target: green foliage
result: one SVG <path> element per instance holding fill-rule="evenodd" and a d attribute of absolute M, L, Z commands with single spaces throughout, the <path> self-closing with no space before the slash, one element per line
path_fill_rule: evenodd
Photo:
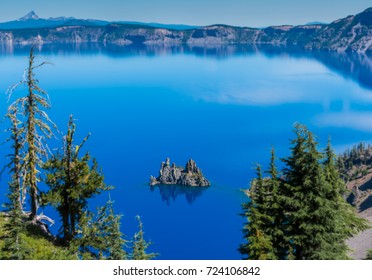
<path fill-rule="evenodd" d="M 317 149 L 317 144 L 312 134 L 304 126 L 296 125 L 295 128 L 296 138 L 292 141 L 291 156 L 285 159 L 286 167 L 284 171 L 286 182 L 283 186 L 284 187 L 283 198 L 283 207 L 286 211 L 285 218 L 287 225 L 288 233 L 287 237 L 292 246 L 295 259 L 323 259 L 328 257 L 323 256 L 323 249 L 327 243 L 324 238 L 328 233 L 328 223 L 332 224 L 333 215 L 332 211 L 332 207 L 329 200 L 327 200 L 326 195 L 330 187 L 325 179 L 320 161 L 322 157 L 321 153 Z"/>
<path fill-rule="evenodd" d="M 19 123 L 17 119 L 17 112 L 14 107 L 6 116 L 11 122 L 11 127 L 10 129 L 11 135 L 8 141 L 12 141 L 12 147 L 13 153 L 8 156 L 10 158 L 10 162 L 7 167 L 10 168 L 12 175 L 12 180 L 9 184 L 8 202 L 4 205 L 8 213 L 8 217 L 4 223 L 4 232 L 0 236 L 4 241 L 2 250 L 7 253 L 5 258 L 20 260 L 24 259 L 28 251 L 27 250 L 24 239 L 22 234 L 25 230 L 24 216 L 22 211 L 21 190 L 21 164 L 20 160 L 21 138 L 21 132 L 18 127 Z"/>
<path fill-rule="evenodd" d="M 18 85 L 25 85 L 28 90 L 28 94 L 15 100 L 9 107 L 6 117 L 10 122 L 9 132 L 10 136 L 6 141 L 11 142 L 12 153 L 7 157 L 11 160 L 4 169 L 9 168 L 11 176 L 9 186 L 8 201 L 5 205 L 7 210 L 6 214 L 0 215 L 0 259 L 104 259 L 113 260 L 128 259 L 127 253 L 124 249 L 126 243 L 120 230 L 120 224 L 121 216 L 114 214 L 113 203 L 110 199 L 106 205 L 98 209 L 97 216 L 88 211 L 88 200 L 104 191 L 112 188 L 104 183 L 104 177 L 96 161 L 91 159 L 89 152 L 80 157 L 79 153 L 89 135 L 78 145 L 74 145 L 75 124 L 71 115 L 68 125 L 67 135 L 63 138 L 64 142 L 62 149 L 45 162 L 45 158 L 49 151 L 45 139 L 54 136 L 50 125 L 55 127 L 44 110 L 50 107 L 47 93 L 38 86 L 38 81 L 33 70 L 45 64 L 45 62 L 35 66 L 35 58 L 33 48 L 29 56 L 29 65 L 26 71 L 26 79 L 10 89 L 10 97 Z M 43 206 L 53 206 L 60 215 L 62 225 L 57 237 L 51 234 L 42 219 L 51 220 L 44 215 L 37 215 L 39 199 Z M 151 259 L 157 254 L 147 254 L 146 250 L 150 244 L 143 239 L 142 223 L 139 218 L 140 230 L 134 237 L 133 256 L 137 259 Z M 39 196 L 38 182 L 45 177 L 45 183 L 50 188 Z M 23 212 L 27 190 L 29 194 L 31 211 L 30 215 Z M 40 170 L 44 168 L 44 175 Z"/>
<path fill-rule="evenodd" d="M 16 209 L 12 209 L 9 213 L 9 217 L 8 217 L 2 221 L 2 229 L 0 232 L 0 238 L 3 242 L 0 246 L 0 259 L 6 259 L 21 260 L 26 259 L 30 252 L 30 250 L 28 245 L 24 233 L 26 232 L 24 219 L 22 219 L 22 212 Z"/>
<path fill-rule="evenodd" d="M 49 187 L 48 191 L 42 195 L 42 203 L 45 205 L 49 204 L 56 208 L 61 218 L 62 224 L 60 232 L 64 242 L 69 243 L 75 237 L 77 228 L 87 207 L 88 203 L 88 199 L 100 194 L 102 191 L 110 189 L 104 182 L 104 176 L 98 169 L 98 164 L 94 159 L 91 163 L 90 156 L 87 152 L 83 157 L 79 157 L 79 153 L 82 147 L 89 135 L 84 139 L 80 145 L 73 146 L 74 139 L 74 135 L 76 127 L 71 116 L 70 117 L 67 134 L 64 138 L 64 142 L 62 152 L 55 154 L 42 166 L 46 172 L 46 183 Z"/>
<path fill-rule="evenodd" d="M 257 178 L 252 181 L 248 195 L 251 201 L 243 204 L 243 214 L 247 219 L 247 223 L 244 225 L 243 232 L 246 242 L 241 245 L 239 249 L 242 255 L 246 255 L 246 259 L 284 259 L 288 252 L 285 236 L 285 230 L 282 212 L 281 189 L 281 180 L 278 178 L 279 174 L 275 162 L 276 160 L 274 147 L 271 152 L 270 168 L 265 172 L 270 176 L 266 178 L 262 178 L 262 173 L 259 165 L 256 170 Z"/>
<path fill-rule="evenodd" d="M 50 105 L 47 93 L 38 86 L 38 81 L 35 77 L 35 69 L 47 63 L 45 62 L 35 66 L 34 48 L 31 48 L 29 56 L 29 64 L 26 72 L 25 79 L 11 89 L 10 96 L 18 85 L 26 85 L 28 94 L 15 100 L 9 107 L 8 112 L 18 112 L 21 117 L 20 121 L 22 128 L 20 131 L 24 140 L 19 148 L 25 151 L 22 159 L 23 179 L 23 183 L 28 190 L 30 197 L 31 210 L 30 219 L 35 223 L 37 218 L 38 202 L 38 176 L 40 167 L 43 163 L 43 159 L 47 154 L 47 146 L 45 142 L 45 138 L 51 138 L 53 134 L 50 124 L 55 127 L 44 110 L 50 108 Z M 17 114 L 14 114 L 14 118 L 17 118 Z"/>
<path fill-rule="evenodd" d="M 327 195 L 328 200 L 330 200 L 334 209 L 333 235 L 330 236 L 331 238 L 327 244 L 331 244 L 329 249 L 329 254 L 334 254 L 335 258 L 341 258 L 343 259 L 348 258 L 347 253 L 348 249 L 344 241 L 361 231 L 367 229 L 368 227 L 367 221 L 358 217 L 355 213 L 355 209 L 345 201 L 344 197 L 343 197 L 346 192 L 346 186 L 344 181 L 342 180 L 336 164 L 337 159 L 332 149 L 330 141 L 328 141 L 328 144 L 325 150 L 324 157 L 325 159 L 323 165 L 324 167 L 325 177 L 331 188 Z"/>
<path fill-rule="evenodd" d="M 8 251 L 6 239 L 0 237 L 0 260 L 12 260 L 16 259 L 21 260 L 72 260 L 77 258 L 77 256 L 68 250 L 53 243 L 50 239 L 40 232 L 35 225 L 29 224 L 25 226 L 19 234 L 19 239 L 23 241 L 18 244 L 18 250 L 14 250 L 14 248 L 10 248 Z M 8 225 L 12 226 L 12 220 L 8 217 L 5 218 L 0 216 L 0 236 L 7 236 L 9 227 Z M 11 245 L 16 247 L 16 242 Z"/>
<path fill-rule="evenodd" d="M 341 174 L 342 178 L 347 181 L 354 180 L 360 175 L 364 176 L 368 174 L 368 169 L 370 169 L 372 165 L 372 146 L 369 144 L 367 145 L 363 143 L 359 143 L 350 149 L 348 149 L 337 157 L 337 166 L 338 170 Z"/>
<path fill-rule="evenodd" d="M 372 250 L 369 250 L 367 253 L 366 259 L 368 260 L 372 260 Z"/>
<path fill-rule="evenodd" d="M 123 249 L 126 243 L 126 240 L 124 240 L 122 232 L 120 230 L 120 225 L 121 215 L 114 215 L 113 205 L 113 201 L 110 199 L 105 206 L 99 209 L 98 214 L 97 226 L 98 230 L 98 234 L 103 241 L 100 250 L 102 256 L 109 260 L 118 260 L 127 259 L 127 252 Z"/>
<path fill-rule="evenodd" d="M 270 259 L 348 259 L 348 248 L 345 241 L 355 234 L 367 228 L 367 222 L 357 216 L 354 209 L 348 205 L 342 196 L 345 192 L 345 184 L 341 179 L 336 166 L 336 159 L 329 142 L 324 154 L 318 151 L 315 137 L 305 126 L 297 124 L 294 131 L 296 136 L 291 142 L 291 155 L 283 160 L 285 164 L 282 179 L 278 179 L 274 162 L 275 158 L 273 151 L 269 171 L 270 177 L 262 179 L 259 169 L 249 192 L 251 201 L 243 205 L 244 213 L 248 220 L 243 230 L 245 238 L 247 242 L 241 250 L 242 254 L 247 254 L 249 259 L 263 259 L 261 252 L 267 259 L 271 252 Z M 271 220 L 266 216 L 271 215 Z"/>
<path fill-rule="evenodd" d="M 265 181 L 266 186 L 267 190 L 266 197 L 267 195 L 267 202 L 265 207 L 267 214 L 272 217 L 272 221 L 267 227 L 267 233 L 271 240 L 274 250 L 274 258 L 279 259 L 283 259 L 287 254 L 289 250 L 288 245 L 286 242 L 286 237 L 285 218 L 282 213 L 283 210 L 282 205 L 283 204 L 282 197 L 282 186 L 281 188 L 282 181 L 279 177 L 279 173 L 276 166 L 275 161 L 276 161 L 275 150 L 273 147 L 271 150 L 271 154 L 269 170 L 265 172 L 270 176 Z"/>
<path fill-rule="evenodd" d="M 113 260 L 126 259 L 127 255 L 124 249 L 125 241 L 120 230 L 120 216 L 114 214 L 113 207 L 113 203 L 110 199 L 105 206 L 99 208 L 96 216 L 87 210 L 88 206 L 88 200 L 106 190 L 112 189 L 105 184 L 103 175 L 98 169 L 98 164 L 94 159 L 91 163 L 88 152 L 80 158 L 79 153 L 89 135 L 78 145 L 74 145 L 74 136 L 76 127 L 71 115 L 68 125 L 68 131 L 64 141 L 62 152 L 56 154 L 42 166 L 46 172 L 46 183 L 49 187 L 49 191 L 43 194 L 42 200 L 45 205 L 49 204 L 56 208 L 61 218 L 62 224 L 60 231 L 60 236 L 63 243 L 73 251 L 78 252 L 80 258 L 85 259 L 106 259 Z"/>
<path fill-rule="evenodd" d="M 251 183 L 251 187 L 248 193 L 250 200 L 248 203 L 243 204 L 243 214 L 248 220 L 243 229 L 244 236 L 248 243 L 242 244 L 239 249 L 242 255 L 247 255 L 247 259 L 256 259 L 260 260 L 271 259 L 275 259 L 274 249 L 269 233 L 273 223 L 273 219 L 269 212 L 269 201 L 272 197 L 272 193 L 269 193 L 268 186 L 264 181 L 262 177 L 261 167 L 258 165 L 256 169 L 257 179 Z"/>
<path fill-rule="evenodd" d="M 154 258 L 159 255 L 156 253 L 147 253 L 147 251 L 148 247 L 152 244 L 151 242 L 147 242 L 144 238 L 143 225 L 140 216 L 136 216 L 139 225 L 138 226 L 139 230 L 134 236 L 132 244 L 132 250 L 131 259 L 136 260 L 149 260 Z"/>
<path fill-rule="evenodd" d="M 99 210 L 95 218 L 91 212 L 85 211 L 79 224 L 78 234 L 72 242 L 72 248 L 79 252 L 80 258 L 85 259 L 93 259 L 122 260 L 127 259 L 127 254 L 124 248 L 126 242 L 123 238 L 123 235 L 120 230 L 120 222 L 121 216 L 114 214 L 113 207 L 113 203 L 110 199 L 106 204 L 106 205 L 98 209 Z"/>
<path fill-rule="evenodd" d="M 11 142 L 11 148 L 12 152 L 7 156 L 10 161 L 9 164 L 4 167 L 10 169 L 11 178 L 12 180 L 10 184 L 10 194 L 8 195 L 9 203 L 5 206 L 9 211 L 13 209 L 17 211 L 22 211 L 22 207 L 23 205 L 21 196 L 23 193 L 21 180 L 23 176 L 22 163 L 21 159 L 22 157 L 22 145 L 23 139 L 22 135 L 23 129 L 19 127 L 20 123 L 17 117 L 18 113 L 17 108 L 13 107 L 9 109 L 5 117 L 10 120 L 10 127 L 8 131 L 11 135 L 5 142 Z"/>
<path fill-rule="evenodd" d="M 366 221 L 357 217 L 355 210 L 348 205 L 342 196 L 345 191 L 345 184 L 341 179 L 336 167 L 335 158 L 329 142 L 324 155 L 317 150 L 317 143 L 312 133 L 305 126 L 295 125 L 295 132 L 297 137 L 292 141 L 291 156 L 284 160 L 287 166 L 284 173 L 286 180 L 284 196 L 284 207 L 289 230 L 288 241 L 293 245 L 294 259 L 348 259 L 348 249 L 345 243 L 346 239 L 358 232 L 367 228 Z"/>

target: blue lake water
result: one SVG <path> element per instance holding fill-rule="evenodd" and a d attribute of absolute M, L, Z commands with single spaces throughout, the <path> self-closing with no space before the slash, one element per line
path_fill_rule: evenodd
<path fill-rule="evenodd" d="M 153 242 L 150 250 L 160 253 L 159 259 L 241 259 L 237 249 L 242 240 L 241 228 L 244 221 L 239 215 L 245 196 L 240 190 L 246 188 L 253 177 L 255 163 L 267 166 L 271 145 L 275 146 L 278 157 L 287 156 L 294 122 L 304 123 L 317 135 L 320 146 L 324 147 L 329 135 L 337 153 L 360 141 L 372 142 L 372 58 L 359 55 L 341 55 L 322 53 L 304 53 L 296 50 L 262 49 L 238 47 L 204 48 L 120 48 L 97 46 L 45 46 L 38 53 L 38 61 L 49 61 L 54 65 L 47 65 L 37 71 L 41 87 L 48 90 L 52 104 L 49 114 L 61 131 L 65 131 L 69 115 L 73 114 L 77 121 L 76 140 L 81 140 L 89 132 L 93 133 L 86 146 L 102 167 L 106 183 L 116 187 L 110 194 L 115 203 L 115 210 L 123 215 L 122 228 L 129 239 L 134 233 L 137 226 L 134 215 L 141 215 L 144 224 L 145 236 Z M 178 165 L 183 165 L 192 157 L 212 184 L 210 188 L 197 190 L 175 187 L 148 187 L 149 175 L 158 175 L 160 164 L 167 156 Z M 6 93 L 8 87 L 20 80 L 27 63 L 28 48 L 14 49 L 0 47 L 0 92 Z M 109 198 L 107 193 L 92 201 L 92 209 L 104 203 Z M 7 107 L 5 94 L 0 96 L 0 113 L 4 114 Z M 5 162 L 6 147 L 0 151 L 1 162 Z M 50 143 L 53 149 L 59 145 L 55 140 Z M 49 209 L 44 209 L 45 214 L 56 215 Z M 6 180 L 3 176 L 1 184 L 3 191 Z M 59 228 L 55 224 L 53 232 Z"/>

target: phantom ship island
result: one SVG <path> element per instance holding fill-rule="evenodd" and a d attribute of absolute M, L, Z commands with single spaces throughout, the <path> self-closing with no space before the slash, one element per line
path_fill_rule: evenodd
<path fill-rule="evenodd" d="M 196 165 L 195 161 L 191 159 L 187 161 L 185 168 L 175 166 L 175 163 L 170 164 L 170 160 L 171 159 L 167 158 L 165 163 L 162 162 L 158 177 L 150 176 L 150 186 L 159 185 L 176 185 L 183 186 L 202 187 L 206 187 L 210 186 L 210 182 L 204 177 L 200 169 Z"/>

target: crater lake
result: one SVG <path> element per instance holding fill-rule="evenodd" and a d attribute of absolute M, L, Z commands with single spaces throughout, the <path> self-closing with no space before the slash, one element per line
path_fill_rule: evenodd
<path fill-rule="evenodd" d="M 300 50 L 252 46 L 224 46 L 207 48 L 186 46 L 170 47 L 123 47 L 83 45 L 45 45 L 36 49 L 37 62 L 51 62 L 35 71 L 41 87 L 49 93 L 52 106 L 48 113 L 61 132 L 49 145 L 51 150 L 60 147 L 62 136 L 67 130 L 67 122 L 71 113 L 76 120 L 77 129 L 75 138 L 79 144 L 87 134 L 92 133 L 84 147 L 99 163 L 107 184 L 116 187 L 109 192 L 117 214 L 122 214 L 122 230 L 129 240 L 137 230 L 136 214 L 142 217 L 146 239 L 153 242 L 148 251 L 160 253 L 157 259 L 241 259 L 238 248 L 243 241 L 242 229 L 245 219 L 240 216 L 242 203 L 249 200 L 242 190 L 247 189 L 255 174 L 254 168 L 258 163 L 266 170 L 270 157 L 270 147 L 275 147 L 278 158 L 277 165 L 281 165 L 280 158 L 289 155 L 290 139 L 294 138 L 293 125 L 297 122 L 304 124 L 316 135 L 320 147 L 325 147 L 329 136 L 337 154 L 361 141 L 372 142 L 372 58 L 364 55 L 317 52 L 304 52 Z M 191 157 L 211 183 L 209 188 L 193 188 L 174 186 L 149 186 L 150 175 L 158 176 L 160 165 L 168 157 L 177 165 L 184 165 Z M 28 61 L 29 47 L 10 48 L 2 46 L 0 50 L 0 114 L 4 115 L 9 104 L 6 94 L 9 87 L 21 80 Z M 92 210 L 106 202 L 109 194 L 105 193 L 92 199 Z M 44 212 L 56 220 L 50 231 L 57 232 L 60 225 L 57 214 L 47 207 Z M 7 145 L 3 145 L 0 152 L 2 166 L 6 164 Z M 6 188 L 8 180 L 7 175 L 3 174 L 0 188 Z M 27 89 L 21 87 L 13 93 L 18 96 Z M 2 143 L 7 137 L 4 131 L 1 137 Z M 2 191 L 1 204 L 6 199 Z M 7 127 L 2 123 L 2 132 Z"/>

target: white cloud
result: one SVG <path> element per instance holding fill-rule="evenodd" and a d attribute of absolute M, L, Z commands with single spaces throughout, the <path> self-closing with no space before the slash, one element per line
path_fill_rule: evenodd
<path fill-rule="evenodd" d="M 331 127 L 348 128 L 361 131 L 368 132 L 372 132 L 372 112 L 358 112 L 346 111 L 348 112 L 328 113 L 320 115 L 315 118 L 315 122 L 320 126 L 327 127 Z"/>

